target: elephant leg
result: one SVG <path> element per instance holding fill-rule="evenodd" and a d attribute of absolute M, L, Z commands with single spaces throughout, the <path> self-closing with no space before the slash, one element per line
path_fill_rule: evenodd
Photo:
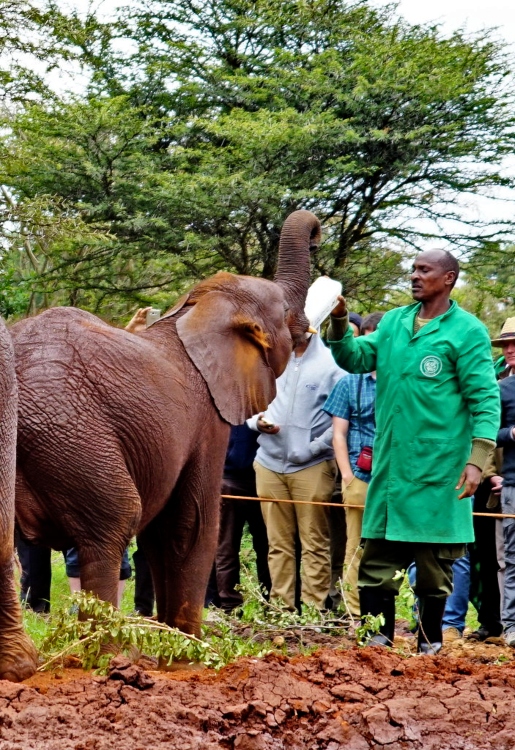
<path fill-rule="evenodd" d="M 14 529 L 15 507 L 15 480 L 17 405 L 13 358 L 10 339 L 4 325 L 0 322 L 0 678 L 16 682 L 29 678 L 37 669 L 37 653 L 32 643 L 23 630 L 21 609 L 14 581 Z"/>
<path fill-rule="evenodd" d="M 13 571 L 14 559 L 12 555 L 6 560 L 5 555 L 0 565 L 0 679 L 18 682 L 28 678 L 37 670 L 37 654 L 34 646 L 23 630 L 22 623 L 21 609 L 14 583 Z"/>
<path fill-rule="evenodd" d="M 89 487 L 89 497 L 82 504 L 84 511 L 73 519 L 74 526 L 72 539 L 78 550 L 80 571 L 81 588 L 94 594 L 99 598 L 117 606 L 121 562 L 125 549 L 136 532 L 141 516 L 141 503 L 139 494 L 127 472 L 113 465 L 110 477 L 104 482 L 98 476 L 95 485 Z"/>
<path fill-rule="evenodd" d="M 216 552 L 218 537 L 218 523 L 221 482 L 214 482 L 212 477 L 206 476 L 194 482 L 190 481 L 174 492 L 170 501 L 162 513 L 162 528 L 164 535 L 164 566 L 166 577 L 166 611 L 158 610 L 158 617 L 170 625 L 177 627 L 184 632 L 200 636 L 201 624 L 205 593 Z"/>
<path fill-rule="evenodd" d="M 81 589 L 94 594 L 100 599 L 107 601 L 116 607 L 118 600 L 118 586 L 121 562 L 123 553 L 100 547 L 93 549 L 88 547 L 79 549 L 80 574 Z"/>
<path fill-rule="evenodd" d="M 12 498 L 9 503 L 12 512 L 0 513 L 0 678 L 16 682 L 26 679 L 32 675 L 37 669 L 37 652 L 31 641 L 25 633 L 22 626 L 22 612 L 14 580 L 14 491 L 11 490 Z M 9 494 L 6 489 L 5 484 L 4 466 L 0 463 L 0 503 Z"/>

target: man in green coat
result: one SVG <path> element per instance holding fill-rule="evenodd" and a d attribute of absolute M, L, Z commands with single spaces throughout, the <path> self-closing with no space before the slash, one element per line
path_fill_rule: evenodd
<path fill-rule="evenodd" d="M 414 559 L 417 566 L 416 593 L 419 599 L 419 651 L 434 653 L 442 646 L 441 624 L 447 596 L 452 592 L 452 562 L 465 553 L 465 544 L 474 540 L 470 500 L 478 485 L 488 453 L 494 447 L 500 420 L 499 391 L 495 378 L 489 336 L 484 325 L 449 298 L 459 273 L 458 261 L 447 251 L 433 250 L 416 256 L 411 277 L 414 304 L 387 312 L 375 332 L 366 337 L 355 338 L 348 326 L 348 315 L 343 297 L 332 313 L 328 340 L 337 364 L 354 374 L 377 370 L 376 421 L 372 474 L 363 522 L 363 537 L 366 541 L 359 574 L 361 614 L 384 615 L 385 624 L 370 642 L 387 646 L 393 642 L 395 623 L 395 599 L 401 580 L 394 580 L 396 570 L 405 569 Z"/>

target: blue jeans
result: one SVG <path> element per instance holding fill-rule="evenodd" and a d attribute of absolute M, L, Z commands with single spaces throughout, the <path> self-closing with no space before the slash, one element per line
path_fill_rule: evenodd
<path fill-rule="evenodd" d="M 457 559 L 453 564 L 453 593 L 447 599 L 443 620 L 443 630 L 454 626 L 461 634 L 465 627 L 465 620 L 468 609 L 470 582 L 470 561 L 468 553 L 466 555 Z M 416 568 L 414 562 L 408 567 L 408 578 L 411 586 L 414 586 L 416 578 Z"/>
<path fill-rule="evenodd" d="M 515 518 L 503 518 L 502 523 L 504 542 L 504 561 L 505 565 L 504 576 L 503 606 L 502 611 L 502 622 L 505 632 L 510 632 L 515 630 Z M 515 514 L 515 487 L 511 486 L 503 486 L 501 494 L 501 505 L 503 514 Z"/>
<path fill-rule="evenodd" d="M 80 571 L 78 551 L 77 548 L 72 547 L 65 551 L 66 573 L 67 577 L 72 578 L 80 578 Z M 131 576 L 132 572 L 129 560 L 127 548 L 126 548 L 123 555 L 120 571 L 120 575 L 119 580 L 128 580 Z"/>

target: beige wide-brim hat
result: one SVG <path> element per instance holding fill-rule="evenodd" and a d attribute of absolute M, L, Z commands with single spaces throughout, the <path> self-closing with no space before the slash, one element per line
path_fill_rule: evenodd
<path fill-rule="evenodd" d="M 511 317 L 506 320 L 502 328 L 499 338 L 492 340 L 492 346 L 501 347 L 510 341 L 515 341 L 515 317 Z"/>

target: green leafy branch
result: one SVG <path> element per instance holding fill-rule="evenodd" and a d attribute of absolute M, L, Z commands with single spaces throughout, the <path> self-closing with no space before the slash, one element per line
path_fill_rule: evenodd
<path fill-rule="evenodd" d="M 38 668 L 41 672 L 59 663 L 63 663 L 67 657 L 74 656 L 80 660 L 84 669 L 96 668 L 101 672 L 105 671 L 114 652 L 128 655 L 138 652 L 156 658 L 169 665 L 176 661 L 199 662 L 217 670 L 244 652 L 260 656 L 270 649 L 256 648 L 238 649 L 233 645 L 230 629 L 218 629 L 217 634 L 210 636 L 209 640 L 198 638 L 156 621 L 139 616 L 125 614 L 111 605 L 86 592 L 80 592 L 68 600 L 78 607 L 81 613 L 80 620 L 72 613 L 68 604 L 58 611 L 53 622 L 53 626 L 40 647 L 46 661 Z"/>

